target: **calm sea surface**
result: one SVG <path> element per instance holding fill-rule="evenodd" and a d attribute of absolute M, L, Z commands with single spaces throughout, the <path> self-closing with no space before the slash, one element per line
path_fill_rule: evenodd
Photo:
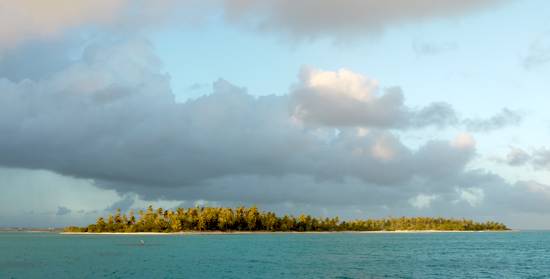
<path fill-rule="evenodd" d="M 0 278 L 323 278 L 550 278 L 550 232 L 511 232 L 507 233 L 434 233 L 400 234 L 295 234 L 227 235 L 157 236 L 126 236 L 62 235 L 50 233 L 0 233 Z M 146 245 L 139 245 L 141 239 Z"/>

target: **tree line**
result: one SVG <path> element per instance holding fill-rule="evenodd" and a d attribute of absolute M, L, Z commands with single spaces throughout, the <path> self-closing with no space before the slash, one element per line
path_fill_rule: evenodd
<path fill-rule="evenodd" d="M 313 231 L 383 231 L 416 230 L 481 231 L 486 230 L 497 231 L 509 229 L 503 224 L 496 222 L 475 222 L 471 220 L 424 217 L 409 217 L 341 221 L 338 217 L 330 218 L 318 218 L 303 214 L 297 217 L 289 215 L 279 216 L 272 212 L 259 211 L 255 206 L 249 208 L 243 207 L 232 208 L 210 207 L 179 208 L 175 210 L 166 210 L 162 208 L 155 209 L 151 205 L 145 210 L 139 210 L 137 218 L 133 209 L 127 214 L 123 214 L 119 208 L 114 215 L 110 214 L 107 218 L 99 217 L 96 222 L 85 227 L 77 227 L 73 226 L 65 228 L 65 232 L 91 232 L 95 233 L 108 232 L 171 232 L 194 231 L 294 231 L 298 232 Z"/>

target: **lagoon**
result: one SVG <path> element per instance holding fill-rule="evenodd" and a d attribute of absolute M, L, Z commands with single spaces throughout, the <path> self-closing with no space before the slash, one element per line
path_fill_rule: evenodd
<path fill-rule="evenodd" d="M 312 234 L 222 234 L 200 235 L 66 235 L 54 233 L 0 233 L 0 278 L 545 278 L 550 275 L 550 231 L 515 231 L 511 232 L 416 233 L 388 233 L 366 234 L 338 233 Z"/>

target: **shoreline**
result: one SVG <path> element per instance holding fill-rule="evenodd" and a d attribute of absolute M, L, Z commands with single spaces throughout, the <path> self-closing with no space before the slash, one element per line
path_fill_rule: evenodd
<path fill-rule="evenodd" d="M 487 230 L 481 231 L 464 231 L 442 230 L 400 230 L 396 231 L 311 231 L 307 232 L 291 231 L 286 232 L 282 231 L 270 232 L 272 231 L 203 231 L 205 232 L 197 231 L 171 232 L 61 232 L 58 234 L 69 235 L 173 235 L 238 235 L 261 234 L 411 234 L 434 233 L 488 233 L 495 232 L 499 233 L 504 232 L 517 232 L 517 230 L 497 231 L 491 231 Z"/>

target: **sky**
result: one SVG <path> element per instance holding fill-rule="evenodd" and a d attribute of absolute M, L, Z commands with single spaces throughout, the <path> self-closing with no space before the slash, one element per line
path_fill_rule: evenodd
<path fill-rule="evenodd" d="M 515 229 L 550 229 L 550 112 L 547 107 L 550 67 L 550 2 L 541 0 L 367 0 L 259 0 L 154 1 L 108 0 L 66 1 L 0 0 L 0 226 L 46 227 L 87 224 L 116 210 L 142 209 L 150 204 L 167 208 L 201 206 L 255 206 L 282 214 L 311 214 L 317 216 L 339 216 L 344 219 L 398 216 L 438 216 L 500 221 Z"/>

